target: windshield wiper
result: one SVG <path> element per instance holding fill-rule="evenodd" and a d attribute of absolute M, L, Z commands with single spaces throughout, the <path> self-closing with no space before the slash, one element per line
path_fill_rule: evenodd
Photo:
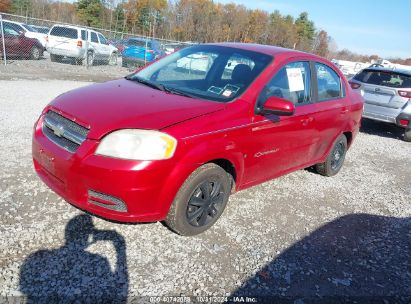
<path fill-rule="evenodd" d="M 194 96 L 192 95 L 175 88 L 169 87 L 163 85 L 164 91 L 168 92 L 169 93 L 178 95 L 187 97 L 192 98 L 194 98 Z"/>
<path fill-rule="evenodd" d="M 153 82 L 150 81 L 143 78 L 137 77 L 133 77 L 129 75 L 124 78 L 131 81 L 135 81 L 137 82 L 145 85 L 158 90 L 165 91 L 166 91 L 164 85 Z"/>

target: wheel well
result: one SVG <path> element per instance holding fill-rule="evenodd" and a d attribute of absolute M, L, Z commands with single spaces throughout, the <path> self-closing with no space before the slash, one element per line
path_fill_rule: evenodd
<path fill-rule="evenodd" d="M 234 165 L 228 160 L 224 159 L 216 159 L 208 162 L 209 163 L 213 163 L 223 168 L 232 178 L 232 192 L 235 192 L 236 186 L 237 175 L 236 172 Z"/>
<path fill-rule="evenodd" d="M 352 142 L 352 132 L 345 132 L 343 133 L 347 139 L 347 144 L 349 148 Z"/>

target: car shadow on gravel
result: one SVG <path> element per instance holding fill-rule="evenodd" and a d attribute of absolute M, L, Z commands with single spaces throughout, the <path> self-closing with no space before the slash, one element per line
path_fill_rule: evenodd
<path fill-rule="evenodd" d="M 361 122 L 361 126 L 360 131 L 367 134 L 380 136 L 388 138 L 399 139 L 403 139 L 404 129 L 392 124 L 381 122 L 363 118 Z"/>
<path fill-rule="evenodd" d="M 233 297 L 258 297 L 258 303 L 362 303 L 411 303 L 411 218 L 396 218 L 370 215 L 366 214 L 352 214 L 337 219 L 323 226 L 286 250 L 247 281 L 232 294 Z"/>
<path fill-rule="evenodd" d="M 82 214 L 71 219 L 67 224 L 65 230 L 65 245 L 57 249 L 41 250 L 34 253 L 27 257 L 22 266 L 20 273 L 20 290 L 27 299 L 27 303 L 84 303 L 127 303 L 129 280 L 126 253 L 126 244 L 124 238 L 114 230 L 95 230 L 90 214 Z M 111 270 L 109 260 L 104 256 L 86 251 L 88 247 L 94 243 L 103 241 L 110 242 L 114 245 L 116 253 L 116 262 L 115 271 Z"/>

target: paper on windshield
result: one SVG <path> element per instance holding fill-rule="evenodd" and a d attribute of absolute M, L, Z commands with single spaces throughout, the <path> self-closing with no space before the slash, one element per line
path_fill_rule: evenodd
<path fill-rule="evenodd" d="M 287 68 L 286 70 L 288 79 L 289 87 L 289 91 L 292 92 L 299 91 L 303 91 L 304 89 L 304 85 L 302 72 L 300 68 Z"/>

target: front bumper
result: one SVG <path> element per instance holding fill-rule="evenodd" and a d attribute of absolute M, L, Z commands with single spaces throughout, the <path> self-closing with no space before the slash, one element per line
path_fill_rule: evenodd
<path fill-rule="evenodd" d="M 86 139 L 75 153 L 70 153 L 52 142 L 44 135 L 41 127 L 42 123 L 41 118 L 35 128 L 32 143 L 32 151 L 34 167 L 41 179 L 55 192 L 74 206 L 105 218 L 117 221 L 130 222 L 150 222 L 164 219 L 171 204 L 170 196 L 165 200 L 162 194 L 165 190 L 169 192 L 177 191 L 177 185 L 166 181 L 174 167 L 171 161 L 135 161 L 123 160 L 94 155 L 99 141 Z M 114 210 L 97 198 L 95 193 L 99 193 L 106 197 L 112 197 L 125 203 L 126 208 L 121 210 Z M 168 185 L 172 185 L 173 189 L 166 189 Z M 96 199 L 100 204 L 96 204 Z"/>

